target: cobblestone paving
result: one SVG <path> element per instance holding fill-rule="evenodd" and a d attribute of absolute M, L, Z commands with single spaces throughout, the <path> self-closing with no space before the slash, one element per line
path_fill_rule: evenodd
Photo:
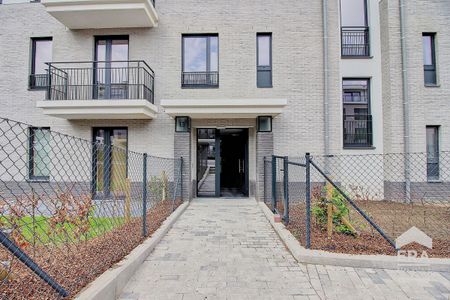
<path fill-rule="evenodd" d="M 125 300 L 150 299 L 333 299 L 450 299 L 450 274 L 435 272 L 409 272 L 393 270 L 362 269 L 316 265 L 305 265 L 297 263 L 280 241 L 254 200 L 248 199 L 196 199 L 192 203 L 128 283 L 119 299 Z"/>

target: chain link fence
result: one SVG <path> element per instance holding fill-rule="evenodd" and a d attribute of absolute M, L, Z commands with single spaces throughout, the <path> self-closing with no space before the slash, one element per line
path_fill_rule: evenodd
<path fill-rule="evenodd" d="M 408 245 L 420 253 L 425 249 L 430 256 L 441 257 L 450 257 L 450 152 L 443 151 L 431 158 L 426 153 L 358 155 L 310 156 L 309 176 L 307 176 L 307 160 L 303 157 L 292 157 L 286 158 L 289 167 L 287 180 L 288 227 L 303 245 L 308 245 L 308 231 L 309 233 L 309 247 L 317 249 L 358 254 L 396 254 L 396 240 L 410 228 L 415 227 L 433 239 L 432 249 L 416 244 Z M 268 164 L 267 159 L 266 164 L 265 175 L 270 176 L 272 164 Z M 310 198 L 305 192 L 310 190 Z"/>
<path fill-rule="evenodd" d="M 0 119 L 0 299 L 56 299 L 73 296 L 87 284 L 120 260 L 156 230 L 182 201 L 181 182 L 181 159 L 162 158 L 125 150 L 118 145 L 124 144 L 121 136 L 115 137 L 114 143 L 92 142 L 52 131 L 48 128 L 36 127 L 6 119 Z"/>

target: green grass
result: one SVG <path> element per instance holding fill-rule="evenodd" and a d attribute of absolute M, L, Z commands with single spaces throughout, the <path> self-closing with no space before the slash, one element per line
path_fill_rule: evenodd
<path fill-rule="evenodd" d="M 89 230 L 77 239 L 76 230 L 75 224 L 65 223 L 62 229 L 62 225 L 58 225 L 60 229 L 57 233 L 50 225 L 49 217 L 41 216 L 32 217 L 30 216 L 24 216 L 17 222 L 20 228 L 20 232 L 27 242 L 31 244 L 50 244 L 71 243 L 90 239 L 103 234 L 123 224 L 125 221 L 125 217 L 89 217 Z M 2 227 L 7 229 L 12 227 L 11 217 L 3 216 L 0 220 Z"/>

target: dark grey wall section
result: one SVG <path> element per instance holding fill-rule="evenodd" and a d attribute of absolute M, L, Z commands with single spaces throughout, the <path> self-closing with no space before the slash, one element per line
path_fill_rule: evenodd
<path fill-rule="evenodd" d="M 182 190 L 183 200 L 191 200 L 193 196 L 192 180 L 191 175 L 191 132 L 175 132 L 174 137 L 174 157 L 177 158 L 183 157 L 183 164 L 182 169 L 183 167 L 182 178 Z"/>
<path fill-rule="evenodd" d="M 273 154 L 273 132 L 257 132 L 256 135 L 256 191 L 255 196 L 258 201 L 264 201 L 264 157 L 270 158 Z"/>

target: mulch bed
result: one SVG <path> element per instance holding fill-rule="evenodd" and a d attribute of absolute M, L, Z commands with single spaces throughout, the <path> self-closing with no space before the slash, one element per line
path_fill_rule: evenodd
<path fill-rule="evenodd" d="M 70 293 L 68 299 L 72 298 L 85 286 L 122 259 L 143 241 L 142 232 L 142 219 L 135 218 L 128 222 L 102 235 L 87 241 L 82 241 L 76 244 L 54 246 L 37 246 L 33 249 L 24 249 L 34 260 L 37 264 Z M 0 299 L 60 299 L 59 295 L 17 260 L 16 258 L 11 265 L 12 277 L 6 281 L 0 282 Z M 148 236 L 155 232 L 172 212 L 172 201 L 162 201 L 150 209 L 147 215 L 147 222 Z M 0 253 L 0 261 L 10 260 L 12 255 L 2 249 Z M 175 209 L 182 203 L 179 201 L 175 205 Z"/>
<path fill-rule="evenodd" d="M 378 233 L 369 226 L 356 237 L 341 233 L 334 232 L 330 241 L 327 237 L 327 232 L 320 224 L 319 226 L 312 215 L 311 230 L 311 248 L 321 250 L 340 253 L 357 254 L 372 254 L 397 255 L 396 250 Z M 304 204 L 290 204 L 290 221 L 287 228 L 300 242 L 304 246 L 306 239 L 305 232 L 306 216 Z M 412 243 L 403 247 L 404 250 L 415 250 L 420 255 L 422 251 L 426 251 L 429 257 L 437 257 L 450 258 L 450 230 L 446 236 L 441 234 L 442 238 L 433 238 L 433 249 L 429 249 L 418 244 Z M 391 213 L 395 212 L 396 217 L 401 224 L 402 218 L 411 217 L 406 212 L 404 207 L 400 204 L 395 203 L 390 209 Z M 450 223 L 450 215 L 440 221 L 445 223 L 443 230 L 446 230 L 445 224 Z M 373 214 L 376 214 L 376 210 L 369 210 L 375 219 L 383 220 L 383 218 L 378 218 Z M 363 208 L 367 209 L 380 204 L 366 204 Z M 444 209 L 440 209 L 445 212 L 439 217 L 445 217 L 444 214 L 449 212 Z M 382 227 L 387 224 L 377 223 Z"/>

